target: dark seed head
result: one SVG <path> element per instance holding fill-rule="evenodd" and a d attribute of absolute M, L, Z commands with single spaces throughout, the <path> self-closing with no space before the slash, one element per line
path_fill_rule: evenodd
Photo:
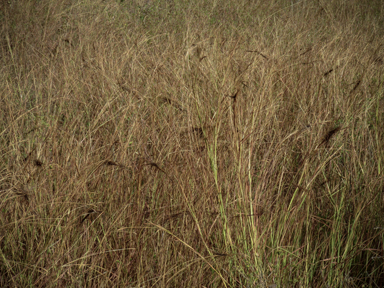
<path fill-rule="evenodd" d="M 34 165 L 39 167 L 43 166 L 43 162 L 37 159 L 35 160 L 34 161 Z"/>

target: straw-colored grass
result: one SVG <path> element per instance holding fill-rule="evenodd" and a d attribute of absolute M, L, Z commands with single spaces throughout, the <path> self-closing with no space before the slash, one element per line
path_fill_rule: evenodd
<path fill-rule="evenodd" d="M 381 1 L 356 0 L 346 1 L 244 1 L 181 1 L 20 0 L 2 2 L 0 40 L 0 148 L 0 287 L 384 287 L 383 251 L 384 209 L 384 94 L 384 9 Z"/>

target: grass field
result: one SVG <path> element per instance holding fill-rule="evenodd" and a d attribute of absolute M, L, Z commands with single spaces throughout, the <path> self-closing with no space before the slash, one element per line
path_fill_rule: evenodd
<path fill-rule="evenodd" d="M 355 0 L 252 1 L 240 0 L 159 0 L 139 1 L 89 0 L 39 0 L 1 1 L 0 8 L 0 150 L 0 287 L 344 287 L 384 287 L 384 6 L 381 1 Z"/>

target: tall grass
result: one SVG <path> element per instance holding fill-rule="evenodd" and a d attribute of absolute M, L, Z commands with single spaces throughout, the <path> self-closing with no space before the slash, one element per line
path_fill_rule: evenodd
<path fill-rule="evenodd" d="M 383 253 L 384 75 L 383 7 L 380 1 L 204 1 L 70 1 L 3 1 L 1 5 L 0 70 L 1 107 L 0 138 L 1 147 L 0 182 L 0 287 L 384 287 Z"/>

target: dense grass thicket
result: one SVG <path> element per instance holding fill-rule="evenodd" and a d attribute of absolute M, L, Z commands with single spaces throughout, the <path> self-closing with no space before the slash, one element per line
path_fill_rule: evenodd
<path fill-rule="evenodd" d="M 381 1 L 357 0 L 248 1 L 242 0 L 151 0 L 145 1 L 85 0 L 22 0 L 0 2 L 0 287 L 373 287 L 384 287 L 384 6 Z"/>

